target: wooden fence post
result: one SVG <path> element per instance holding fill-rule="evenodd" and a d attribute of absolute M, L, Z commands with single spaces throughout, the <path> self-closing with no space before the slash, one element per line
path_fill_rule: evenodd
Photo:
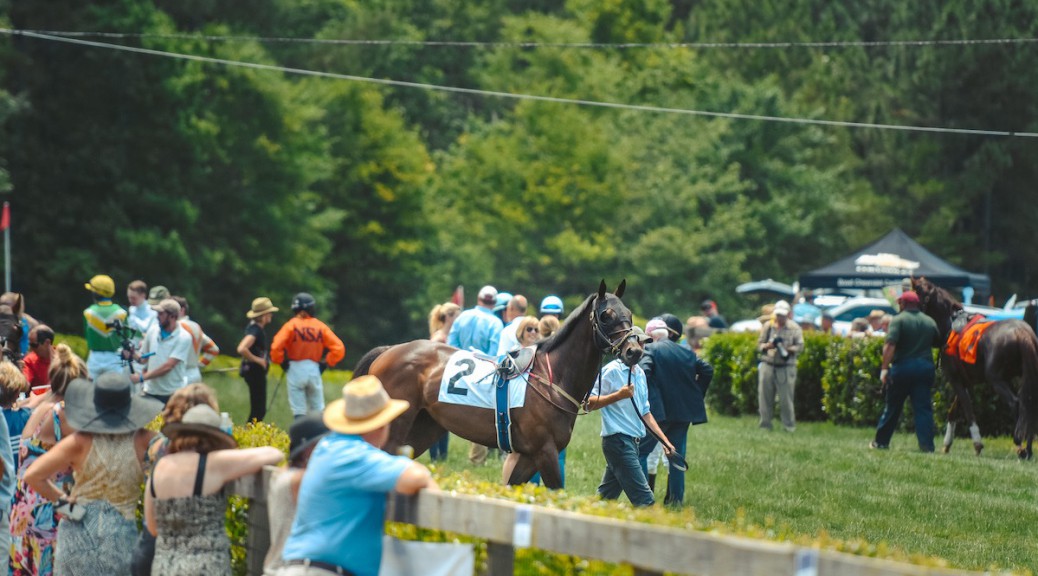
<path fill-rule="evenodd" d="M 515 550 L 512 545 L 490 541 L 487 542 L 488 563 L 488 576 L 512 576 L 514 572 L 515 556 Z"/>

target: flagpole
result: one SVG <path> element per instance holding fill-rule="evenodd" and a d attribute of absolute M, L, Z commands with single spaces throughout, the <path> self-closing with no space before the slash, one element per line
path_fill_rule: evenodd
<path fill-rule="evenodd" d="M 11 292 L 11 277 L 10 254 L 10 236 L 9 213 L 9 203 L 5 201 L 3 205 L 4 242 L 5 281 L 5 292 Z"/>

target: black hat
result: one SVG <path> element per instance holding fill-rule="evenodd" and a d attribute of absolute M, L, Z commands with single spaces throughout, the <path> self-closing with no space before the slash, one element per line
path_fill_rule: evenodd
<path fill-rule="evenodd" d="M 304 451 L 329 432 L 329 428 L 324 423 L 322 412 L 315 412 L 307 415 L 294 421 L 289 429 L 290 447 L 289 462 L 293 461 Z"/>
<path fill-rule="evenodd" d="M 659 316 L 664 322 L 667 325 L 669 338 L 674 341 L 678 340 L 683 332 L 683 324 L 674 314 L 664 313 Z"/>
<path fill-rule="evenodd" d="M 65 396 L 66 417 L 70 426 L 79 431 L 93 433 L 116 434 L 132 432 L 147 425 L 163 409 L 163 403 L 155 399 L 133 394 L 129 376 L 123 373 L 109 372 L 102 375 L 94 382 L 79 377 L 68 384 Z"/>

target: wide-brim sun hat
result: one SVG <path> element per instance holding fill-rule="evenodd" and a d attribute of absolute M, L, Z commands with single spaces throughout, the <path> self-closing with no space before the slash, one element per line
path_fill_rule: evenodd
<path fill-rule="evenodd" d="M 274 306 L 270 298 L 266 297 L 259 297 L 253 300 L 250 310 L 246 314 L 247 319 L 253 319 L 268 313 L 278 312 L 280 309 Z"/>
<path fill-rule="evenodd" d="M 171 294 L 166 286 L 158 285 L 150 289 L 148 298 L 147 300 L 150 305 L 158 305 L 162 300 L 170 298 Z"/>
<path fill-rule="evenodd" d="M 343 388 L 343 397 L 328 404 L 323 413 L 323 420 L 330 430 L 346 434 L 364 434 L 381 428 L 405 412 L 410 406 L 410 402 L 390 398 L 379 379 L 372 375 L 364 375 L 349 382 Z"/>
<path fill-rule="evenodd" d="M 70 426 L 79 431 L 91 433 L 118 434 L 131 432 L 143 427 L 153 420 L 163 407 L 163 403 L 158 400 L 134 394 L 128 374 L 110 372 L 102 375 L 94 382 L 80 378 L 76 379 L 69 383 L 64 397 L 66 418 Z"/>
<path fill-rule="evenodd" d="M 631 331 L 631 336 L 635 337 L 640 343 L 644 343 L 651 342 L 652 340 L 651 336 L 647 335 L 639 326 L 632 326 Z"/>
<path fill-rule="evenodd" d="M 238 444 L 232 435 L 226 433 L 220 428 L 221 417 L 209 404 L 199 404 L 187 410 L 179 422 L 165 424 L 162 429 L 163 435 L 172 440 L 184 434 L 194 434 L 206 436 L 216 441 L 219 449 L 232 449 L 237 448 Z"/>

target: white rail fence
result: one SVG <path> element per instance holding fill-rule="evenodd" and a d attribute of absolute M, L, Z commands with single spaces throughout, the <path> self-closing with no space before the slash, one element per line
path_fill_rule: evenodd
<path fill-rule="evenodd" d="M 488 576 L 513 575 L 516 543 L 547 551 L 632 566 L 636 576 L 661 575 L 665 572 L 701 576 L 755 575 L 808 576 L 980 575 L 984 573 L 927 567 L 779 543 L 622 521 L 484 497 L 441 492 L 421 494 L 413 497 L 395 496 L 390 498 L 387 519 L 428 528 L 488 540 Z M 248 575 L 260 575 L 269 540 L 266 495 L 270 469 L 237 481 L 230 492 L 250 499 L 247 551 Z"/>

